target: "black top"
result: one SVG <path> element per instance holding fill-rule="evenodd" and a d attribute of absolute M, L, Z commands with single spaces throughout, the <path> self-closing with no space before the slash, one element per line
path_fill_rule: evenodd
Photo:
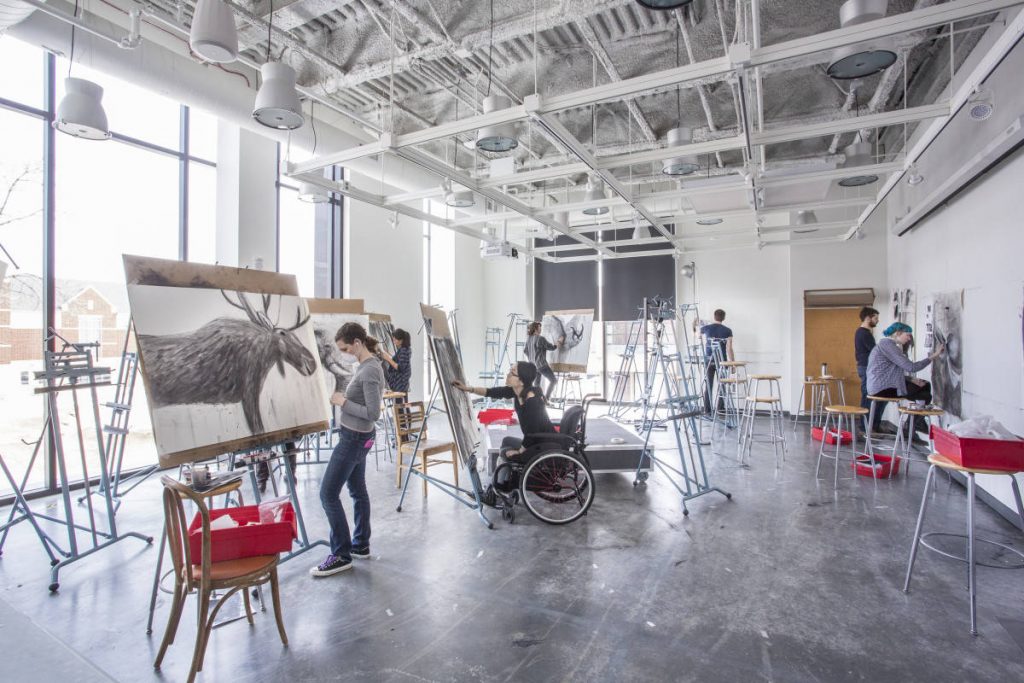
<path fill-rule="evenodd" d="M 502 399 L 512 399 L 520 427 L 524 435 L 523 446 L 528 446 L 534 443 L 543 442 L 543 439 L 530 438 L 531 435 L 556 433 L 555 429 L 547 414 L 545 401 L 539 391 L 534 388 L 534 395 L 527 398 L 522 402 L 517 398 L 513 389 L 507 386 L 487 388 L 486 393 L 487 398 Z"/>
<path fill-rule="evenodd" d="M 876 344 L 875 338 L 869 329 L 862 327 L 858 327 L 855 334 L 855 349 L 856 363 L 858 367 L 867 367 L 871 351 L 875 348 Z"/>
<path fill-rule="evenodd" d="M 712 344 L 717 343 L 722 345 L 723 358 L 725 354 L 725 341 L 733 336 L 732 330 L 723 324 L 716 322 L 701 327 L 701 333 L 706 337 L 706 347 L 705 351 L 708 358 L 713 357 Z"/>
<path fill-rule="evenodd" d="M 547 351 L 556 351 L 558 347 L 550 342 L 543 335 L 530 335 L 525 342 L 524 352 L 528 361 L 532 363 L 540 370 L 549 368 L 547 357 Z"/>
<path fill-rule="evenodd" d="M 408 393 L 412 369 L 411 366 L 411 349 L 407 347 L 399 347 L 396 351 L 392 358 L 398 367 L 394 368 L 387 362 L 383 360 L 382 365 L 388 386 L 392 391 L 399 392 Z"/>

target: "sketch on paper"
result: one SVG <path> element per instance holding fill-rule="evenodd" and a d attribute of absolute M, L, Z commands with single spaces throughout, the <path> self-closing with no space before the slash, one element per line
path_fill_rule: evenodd
<path fill-rule="evenodd" d="M 325 422 L 328 414 L 316 344 L 305 300 L 297 296 L 249 293 L 220 289 L 131 285 L 127 286 L 141 357 L 141 367 L 146 384 L 157 450 L 162 460 L 186 451 Z"/>
<path fill-rule="evenodd" d="M 563 372 L 586 372 L 589 359 L 594 314 L 593 309 L 545 312 L 542 322 L 542 335 L 555 345 L 562 339 L 562 347 L 549 354 L 549 363 L 553 370 Z"/>
<path fill-rule="evenodd" d="M 926 346 L 929 350 L 940 344 L 945 344 L 945 352 L 933 362 L 931 376 L 933 400 L 948 413 L 959 417 L 962 416 L 962 372 L 963 368 L 962 327 L 962 291 L 935 294 L 929 305 L 931 311 L 926 311 L 932 345 Z"/>
<path fill-rule="evenodd" d="M 332 394 L 337 393 L 344 394 L 359 364 L 355 356 L 342 353 L 338 348 L 335 339 L 337 333 L 345 323 L 354 322 L 366 327 L 368 323 L 368 316 L 359 314 L 314 312 L 310 316 L 324 383 L 325 400 L 329 401 Z M 340 408 L 331 405 L 331 411 L 336 425 L 340 417 Z"/>
<path fill-rule="evenodd" d="M 393 339 L 393 335 L 395 328 L 390 319 L 379 316 L 372 316 L 369 321 L 368 333 L 371 337 L 375 338 L 388 353 L 393 356 L 397 351 Z"/>
<path fill-rule="evenodd" d="M 479 440 L 478 428 L 474 420 L 468 394 L 451 386 L 453 381 L 465 382 L 464 372 L 453 339 L 449 337 L 432 337 L 430 341 L 433 355 L 441 386 L 441 391 L 449 416 L 450 424 L 463 464 L 475 453 Z"/>

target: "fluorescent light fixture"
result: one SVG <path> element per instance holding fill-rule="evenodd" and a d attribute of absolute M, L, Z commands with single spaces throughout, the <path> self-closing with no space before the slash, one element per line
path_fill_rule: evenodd
<path fill-rule="evenodd" d="M 256 121 L 265 126 L 281 130 L 293 130 L 303 126 L 304 117 L 295 85 L 296 73 L 289 65 L 279 62 L 266 62 L 260 68 L 262 83 L 258 91 L 252 116 Z"/>
<path fill-rule="evenodd" d="M 696 172 L 700 167 L 698 159 L 693 156 L 677 156 L 663 161 L 662 173 L 671 176 L 687 175 Z M 669 131 L 666 137 L 667 147 L 674 147 L 692 143 L 692 130 L 687 127 L 677 127 Z"/>
<path fill-rule="evenodd" d="M 597 179 L 589 179 L 587 185 L 585 197 L 584 201 L 594 201 L 606 199 L 603 180 Z M 591 216 L 608 214 L 609 210 L 608 206 L 600 206 L 583 209 L 582 213 Z"/>
<path fill-rule="evenodd" d="M 298 200 L 309 203 L 325 203 L 329 201 L 329 197 L 326 190 L 316 185 L 306 182 L 301 182 L 298 191 Z"/>
<path fill-rule="evenodd" d="M 495 153 L 505 153 L 515 149 L 518 145 L 515 123 L 509 123 L 487 126 L 479 129 L 476 144 L 480 150 Z M 486 114 L 498 110 L 509 108 L 512 104 L 508 98 L 498 95 L 489 95 L 483 101 L 483 113 Z"/>
<path fill-rule="evenodd" d="M 237 31 L 231 8 L 222 0 L 198 0 L 189 33 L 189 42 L 191 50 L 207 61 L 217 63 L 226 63 L 236 61 L 239 52 Z"/>
<path fill-rule="evenodd" d="M 70 77 L 65 79 L 65 94 L 58 106 L 55 119 L 52 125 L 55 129 L 75 137 L 91 140 L 108 140 L 111 136 L 106 114 L 101 102 L 104 88 L 93 82 L 83 79 Z"/>

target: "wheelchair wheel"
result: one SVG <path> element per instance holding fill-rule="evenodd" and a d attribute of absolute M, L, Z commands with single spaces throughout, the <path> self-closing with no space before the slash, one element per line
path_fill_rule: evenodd
<path fill-rule="evenodd" d="M 520 478 L 520 496 L 530 513 L 543 522 L 557 525 L 571 523 L 586 513 L 594 499 L 594 478 L 587 464 L 575 455 L 568 453 L 553 451 L 538 455 L 526 464 Z"/>

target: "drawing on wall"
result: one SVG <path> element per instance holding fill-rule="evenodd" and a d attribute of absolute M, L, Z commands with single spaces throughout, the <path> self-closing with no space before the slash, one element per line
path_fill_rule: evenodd
<path fill-rule="evenodd" d="M 474 455 L 480 439 L 468 394 L 452 387 L 452 381 L 465 382 L 465 376 L 458 352 L 448 326 L 445 313 L 437 308 L 421 304 L 428 341 L 440 384 L 442 398 L 461 461 L 466 467 Z"/>
<path fill-rule="evenodd" d="M 294 295 L 248 293 L 234 290 L 129 284 L 128 292 L 141 358 L 141 368 L 147 389 L 155 440 L 162 465 L 227 451 L 272 435 L 306 433 L 322 429 L 327 419 L 327 404 L 314 335 L 306 302 Z M 211 447 L 223 445 L 221 452 Z"/>
<path fill-rule="evenodd" d="M 945 353 L 933 361 L 931 375 L 933 401 L 948 413 L 959 417 L 962 416 L 962 373 L 963 369 L 962 302 L 962 289 L 953 292 L 939 293 L 934 295 L 926 310 L 926 322 L 930 345 L 925 345 L 929 351 L 939 344 L 945 344 Z"/>
<path fill-rule="evenodd" d="M 586 372 L 589 359 L 594 316 L 594 309 L 584 309 L 567 311 L 552 311 L 544 313 L 541 334 L 550 342 L 556 345 L 561 338 L 563 344 L 558 350 L 549 352 L 548 361 L 553 370 L 561 372 Z"/>

